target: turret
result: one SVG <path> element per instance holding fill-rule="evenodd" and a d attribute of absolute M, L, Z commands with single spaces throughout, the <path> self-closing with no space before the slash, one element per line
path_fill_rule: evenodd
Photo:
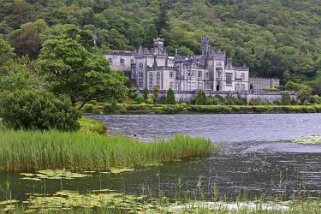
<path fill-rule="evenodd" d="M 157 38 L 153 40 L 154 42 L 153 46 L 154 52 L 154 54 L 158 55 L 160 54 L 164 54 L 164 39 L 161 38 Z"/>

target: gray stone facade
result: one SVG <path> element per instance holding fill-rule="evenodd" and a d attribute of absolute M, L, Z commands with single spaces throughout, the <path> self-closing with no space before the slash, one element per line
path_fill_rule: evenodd
<path fill-rule="evenodd" d="M 256 90 L 268 89 L 275 88 L 280 86 L 280 80 L 275 78 L 249 78 L 249 80 L 250 88 Z"/>
<path fill-rule="evenodd" d="M 181 56 L 178 52 L 173 56 L 169 56 L 165 48 L 163 39 L 158 38 L 154 40 L 154 44 L 152 49 L 140 48 L 134 51 L 113 51 L 105 53 L 105 58 L 110 61 L 111 69 L 123 71 L 128 74 L 139 89 L 145 88 L 152 90 L 154 86 L 159 86 L 161 90 L 166 91 L 170 88 L 177 92 L 188 92 L 200 90 L 211 92 L 224 92 L 249 91 L 249 69 L 247 66 L 237 67 L 233 65 L 231 58 L 228 58 L 225 52 L 220 50 L 216 50 L 210 46 L 207 38 L 202 38 L 201 43 L 202 51 L 202 55 L 190 56 Z"/>

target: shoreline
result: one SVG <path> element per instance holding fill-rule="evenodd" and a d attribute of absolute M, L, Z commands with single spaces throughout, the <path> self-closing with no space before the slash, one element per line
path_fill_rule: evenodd
<path fill-rule="evenodd" d="M 104 114 L 108 115 L 113 114 L 117 115 L 121 115 L 146 114 L 154 114 L 158 115 L 165 114 L 291 114 L 314 113 L 321 113 L 321 105 L 252 105 L 254 106 L 248 105 L 191 105 L 181 104 L 171 105 L 157 104 L 153 105 L 147 104 L 118 104 L 114 110 L 110 104 L 97 104 L 96 106 L 92 106 L 89 108 L 84 108 L 81 112 L 85 115 L 104 115 Z"/>

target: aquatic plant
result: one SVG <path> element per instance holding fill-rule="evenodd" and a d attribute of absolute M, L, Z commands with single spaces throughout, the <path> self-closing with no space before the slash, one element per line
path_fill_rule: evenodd
<path fill-rule="evenodd" d="M 134 139 L 122 136 L 108 136 L 91 133 L 76 132 L 70 133 L 64 133 L 57 131 L 48 131 L 44 132 L 38 131 L 24 131 L 0 130 L 0 171 L 9 171 L 30 172 L 43 169 L 68 169 L 74 171 L 96 170 L 99 171 L 109 171 L 113 168 L 119 169 L 124 168 L 133 168 L 142 167 L 146 165 L 159 163 L 169 161 L 179 160 L 202 156 L 206 156 L 218 150 L 219 146 L 211 143 L 208 139 L 191 137 L 178 135 L 168 140 L 161 140 L 158 142 L 146 143 L 142 143 Z"/>
<path fill-rule="evenodd" d="M 298 139 L 292 139 L 288 141 L 290 142 L 302 144 L 321 144 L 321 136 L 315 135 L 314 136 L 302 137 Z"/>
<path fill-rule="evenodd" d="M 267 201 L 263 199 L 259 199 L 254 201 L 245 200 L 243 201 L 239 200 L 231 202 L 223 201 L 212 202 L 208 201 L 190 200 L 170 200 L 166 197 L 154 198 L 149 198 L 143 195 L 141 196 L 127 195 L 113 192 L 115 191 L 107 189 L 103 190 L 93 190 L 86 194 L 81 194 L 74 191 L 63 190 L 58 192 L 51 196 L 39 195 L 32 195 L 22 204 L 16 200 L 8 200 L 0 202 L 0 212 L 21 213 L 96 213 L 149 213 L 153 214 L 160 213 L 201 213 L 208 214 L 223 213 L 230 214 L 239 213 L 243 214 L 254 213 L 270 214 L 275 213 L 303 214 L 314 213 L 320 213 L 321 209 L 320 202 L 316 200 L 310 201 L 309 199 L 305 201 L 300 201 L 294 198 L 290 201 Z"/>

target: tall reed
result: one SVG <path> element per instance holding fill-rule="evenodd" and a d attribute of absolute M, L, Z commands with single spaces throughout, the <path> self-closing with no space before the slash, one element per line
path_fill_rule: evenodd
<path fill-rule="evenodd" d="M 185 159 L 208 155 L 218 150 L 218 146 L 213 144 L 209 140 L 202 138 L 194 138 L 178 135 L 168 140 L 162 140 L 158 142 L 146 143 L 142 143 L 134 139 L 122 136 L 108 136 L 91 133 L 76 132 L 72 133 L 64 133 L 57 131 L 39 132 L 41 131 L 17 131 L 0 129 L 0 171 L 32 171 L 42 169 L 67 169 L 79 171 L 84 170 L 95 170 L 106 171 L 113 167 L 119 168 L 126 167 L 141 167 L 148 164 L 152 164 L 180 159 Z"/>

